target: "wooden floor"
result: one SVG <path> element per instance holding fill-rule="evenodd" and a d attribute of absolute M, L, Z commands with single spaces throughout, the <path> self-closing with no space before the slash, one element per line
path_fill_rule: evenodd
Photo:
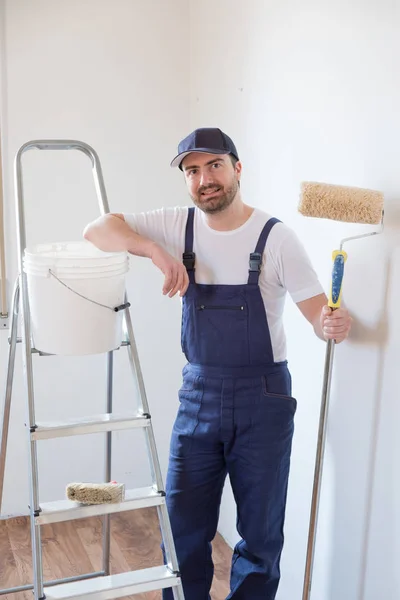
<path fill-rule="evenodd" d="M 42 526 L 43 568 L 45 582 L 48 581 L 102 570 L 102 534 L 101 519 L 93 518 Z M 160 545 L 160 537 L 156 509 L 149 508 L 111 515 L 111 564 L 112 574 L 162 564 Z M 32 568 L 29 520 L 24 517 L 0 521 L 0 590 L 32 583 Z M 231 550 L 218 534 L 213 544 L 213 556 L 215 567 L 215 573 L 211 595 L 213 600 L 224 600 L 229 592 L 228 586 L 231 556 Z M 0 600 L 32 600 L 32 591 L 27 591 L 0 596 Z M 161 600 L 161 592 L 157 591 L 127 597 L 136 600 Z"/>

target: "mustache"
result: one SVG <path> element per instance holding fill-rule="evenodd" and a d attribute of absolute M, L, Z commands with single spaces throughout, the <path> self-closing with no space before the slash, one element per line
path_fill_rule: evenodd
<path fill-rule="evenodd" d="M 198 189 L 198 193 L 200 194 L 209 190 L 217 190 L 221 188 L 223 186 L 213 185 L 212 184 L 207 186 L 202 186 Z"/>

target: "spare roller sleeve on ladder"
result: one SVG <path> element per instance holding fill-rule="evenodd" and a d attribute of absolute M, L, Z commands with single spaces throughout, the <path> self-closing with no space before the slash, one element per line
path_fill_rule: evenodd
<path fill-rule="evenodd" d="M 69 483 L 66 489 L 67 498 L 72 501 L 90 505 L 113 503 L 119 503 L 124 500 L 125 492 L 125 488 L 124 484 L 112 483 L 89 483 L 85 482 L 79 483 Z"/>

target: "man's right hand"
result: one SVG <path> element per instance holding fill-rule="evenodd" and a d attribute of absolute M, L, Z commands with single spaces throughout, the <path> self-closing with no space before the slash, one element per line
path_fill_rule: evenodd
<path fill-rule="evenodd" d="M 189 285 L 189 280 L 186 268 L 183 263 L 177 260 L 158 244 L 154 244 L 150 257 L 154 265 L 158 267 L 164 275 L 165 277 L 163 289 L 163 294 L 172 298 L 177 292 L 182 297 L 186 292 Z"/>

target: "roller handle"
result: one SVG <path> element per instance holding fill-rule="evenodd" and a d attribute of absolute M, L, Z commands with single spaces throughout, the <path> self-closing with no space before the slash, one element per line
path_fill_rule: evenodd
<path fill-rule="evenodd" d="M 344 265 L 347 259 L 347 252 L 340 250 L 335 250 L 332 255 L 333 262 L 331 287 L 328 302 L 328 306 L 334 310 L 340 307 L 341 303 L 342 291 L 342 287 L 344 272 Z"/>
<path fill-rule="evenodd" d="M 333 359 L 335 343 L 333 339 L 329 339 L 326 345 L 326 354 L 323 385 L 318 434 L 318 440 L 315 465 L 309 528 L 308 536 L 307 553 L 303 587 L 303 593 L 302 600 L 310 600 L 316 536 L 320 494 L 324 455 L 327 423 Z M 332 252 L 333 265 L 331 287 L 328 300 L 328 306 L 333 310 L 340 308 L 342 292 L 342 287 L 344 272 L 344 265 L 347 259 L 347 254 L 341 250 L 337 250 Z"/>

